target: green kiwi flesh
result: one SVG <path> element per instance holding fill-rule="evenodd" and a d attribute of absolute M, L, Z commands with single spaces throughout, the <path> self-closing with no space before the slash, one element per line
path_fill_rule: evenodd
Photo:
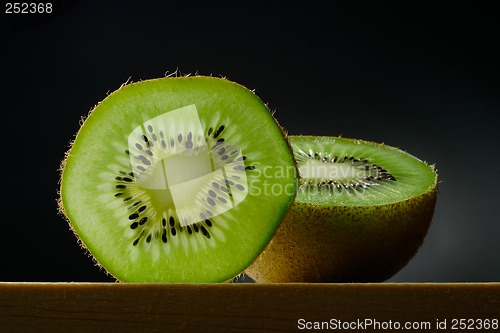
<path fill-rule="evenodd" d="M 120 281 L 139 282 L 225 282 L 242 272 L 259 254 L 274 234 L 294 198 L 297 186 L 294 161 L 283 132 L 265 105 L 254 93 L 240 85 L 222 78 L 195 76 L 191 77 L 168 77 L 124 85 L 100 102 L 83 123 L 61 167 L 60 208 L 80 242 L 106 271 Z"/>
<path fill-rule="evenodd" d="M 265 250 L 245 272 L 257 282 L 376 282 L 386 280 L 407 264 L 421 246 L 432 219 L 436 200 L 438 179 L 434 167 L 399 149 L 382 144 L 358 140 L 333 137 L 288 136 L 297 163 L 300 179 L 296 198 L 279 229 Z"/>

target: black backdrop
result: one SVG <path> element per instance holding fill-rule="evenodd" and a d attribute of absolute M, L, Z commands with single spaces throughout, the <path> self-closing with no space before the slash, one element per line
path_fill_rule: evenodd
<path fill-rule="evenodd" d="M 476 3 L 442 5 L 413 1 L 388 3 L 333 1 L 326 6 L 310 1 L 301 3 L 244 1 L 235 2 L 127 1 L 60 1 L 52 1 L 55 10 L 51 15 L 2 14 L 2 79 L 3 141 L 3 210 L 0 233 L 0 281 L 111 281 L 80 248 L 63 218 L 57 214 L 58 165 L 83 116 L 97 103 L 127 80 L 135 81 L 162 76 L 174 72 L 223 76 L 253 89 L 274 110 L 282 125 L 292 134 L 339 135 L 382 142 L 400 147 L 438 167 L 441 183 L 434 221 L 423 246 L 415 258 L 389 281 L 500 281 L 500 234 L 499 203 L 500 173 L 498 112 L 500 108 L 498 54 L 494 53 L 499 31 L 493 9 Z"/>

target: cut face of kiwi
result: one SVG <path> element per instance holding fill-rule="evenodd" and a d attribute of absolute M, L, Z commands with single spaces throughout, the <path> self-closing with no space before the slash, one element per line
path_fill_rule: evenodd
<path fill-rule="evenodd" d="M 386 280 L 404 266 L 414 255 L 422 243 L 432 218 L 437 194 L 437 175 L 434 168 L 405 152 L 386 145 L 359 140 L 331 137 L 289 136 L 300 177 L 297 196 L 290 210 L 278 231 L 264 251 L 245 272 L 257 282 L 374 282 Z"/>
<path fill-rule="evenodd" d="M 119 280 L 141 282 L 214 282 L 225 281 L 241 273 L 263 249 L 276 230 L 294 197 L 297 183 L 293 158 L 282 131 L 266 107 L 256 95 L 242 86 L 224 79 L 209 77 L 195 76 L 191 77 L 169 77 L 126 85 L 110 95 L 96 107 L 82 125 L 62 166 L 60 207 L 83 246 L 88 249 L 98 263 Z"/>

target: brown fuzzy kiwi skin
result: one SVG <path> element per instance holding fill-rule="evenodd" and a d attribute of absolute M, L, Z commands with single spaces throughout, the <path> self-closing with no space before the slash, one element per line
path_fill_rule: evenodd
<path fill-rule="evenodd" d="M 437 176 L 435 186 L 421 195 L 400 202 L 377 206 L 320 206 L 302 202 L 294 202 L 272 240 L 256 260 L 244 272 L 254 280 L 261 283 L 286 282 L 311 282 L 322 283 L 345 282 L 381 282 L 391 277 L 409 262 L 421 246 L 429 228 L 434 211 L 437 195 Z"/>

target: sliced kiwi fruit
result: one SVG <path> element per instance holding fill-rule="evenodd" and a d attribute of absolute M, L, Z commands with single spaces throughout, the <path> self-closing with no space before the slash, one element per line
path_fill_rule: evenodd
<path fill-rule="evenodd" d="M 217 282 L 229 280 L 243 271 L 259 254 L 274 234 L 295 196 L 297 185 L 294 160 L 283 132 L 263 102 L 252 92 L 238 84 L 222 78 L 194 76 L 190 77 L 168 77 L 124 85 L 97 105 L 83 123 L 61 166 L 60 209 L 83 246 L 106 271 L 120 281 L 145 282 Z"/>
<path fill-rule="evenodd" d="M 432 218 L 436 200 L 438 179 L 434 167 L 399 149 L 382 144 L 358 140 L 334 137 L 288 136 L 299 171 L 299 187 L 296 198 L 279 229 L 265 250 L 245 272 L 257 282 L 376 282 L 386 280 L 408 263 L 421 245 L 426 234 Z"/>

